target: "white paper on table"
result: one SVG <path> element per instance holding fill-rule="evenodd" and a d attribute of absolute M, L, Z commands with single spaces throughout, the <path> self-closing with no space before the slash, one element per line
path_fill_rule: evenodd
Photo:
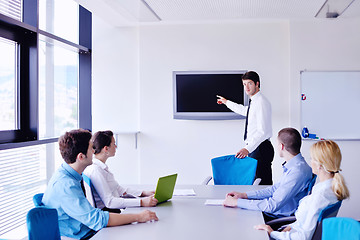
<path fill-rule="evenodd" d="M 196 194 L 194 190 L 192 189 L 174 189 L 173 197 L 174 196 L 195 196 Z"/>
<path fill-rule="evenodd" d="M 218 206 L 223 205 L 224 199 L 209 199 L 205 201 L 205 205 Z"/>

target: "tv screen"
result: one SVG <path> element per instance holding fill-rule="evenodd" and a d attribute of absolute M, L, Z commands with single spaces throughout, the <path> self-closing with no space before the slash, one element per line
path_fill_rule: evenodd
<path fill-rule="evenodd" d="M 217 94 L 229 100 L 242 104 L 247 101 L 247 95 L 244 93 L 242 81 L 242 75 L 247 71 L 228 71 L 196 72 L 177 71 L 173 72 L 174 90 L 174 119 L 207 120 L 215 120 L 238 119 L 244 118 L 244 116 L 234 113 L 224 105 L 217 104 Z"/>

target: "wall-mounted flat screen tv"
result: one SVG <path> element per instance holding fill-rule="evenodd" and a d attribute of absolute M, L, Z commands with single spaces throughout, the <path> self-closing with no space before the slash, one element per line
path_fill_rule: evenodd
<path fill-rule="evenodd" d="M 174 106 L 174 119 L 201 120 L 222 120 L 241 119 L 245 117 L 235 113 L 230 110 L 224 105 L 217 104 L 217 94 L 237 103 L 243 104 L 248 102 L 248 98 L 244 91 L 242 81 L 242 75 L 247 71 L 173 71 L 173 92 L 174 98 L 173 102 Z"/>

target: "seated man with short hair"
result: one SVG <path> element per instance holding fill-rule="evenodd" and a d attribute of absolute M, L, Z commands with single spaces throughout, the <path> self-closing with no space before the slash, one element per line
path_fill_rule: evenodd
<path fill-rule="evenodd" d="M 115 226 L 122 225 L 134 222 L 145 222 L 158 219 L 155 213 L 147 210 L 137 214 L 119 214 L 106 212 L 91 206 L 84 194 L 82 187 L 82 173 L 86 167 L 92 164 L 93 151 L 91 138 L 92 136 L 89 131 L 79 129 L 67 132 L 59 138 L 59 148 L 62 156 L 65 161 L 55 173 L 49 182 L 42 201 L 46 207 L 54 208 L 58 211 L 59 226 L 61 235 L 77 239 L 88 239 L 101 229 L 107 226 Z"/>
<path fill-rule="evenodd" d="M 279 182 L 274 185 L 258 191 L 250 191 L 245 193 L 233 192 L 228 193 L 223 206 L 234 207 L 238 207 L 251 210 L 260 210 L 264 212 L 265 222 L 275 218 L 293 215 L 299 204 L 300 199 L 307 195 L 307 187 L 312 178 L 312 170 L 300 153 L 301 143 L 301 135 L 295 128 L 284 128 L 278 132 L 278 149 L 280 157 L 284 158 L 286 160 L 283 164 L 283 175 Z"/>

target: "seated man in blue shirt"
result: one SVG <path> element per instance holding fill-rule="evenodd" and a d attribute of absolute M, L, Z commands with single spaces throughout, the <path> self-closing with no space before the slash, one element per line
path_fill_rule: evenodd
<path fill-rule="evenodd" d="M 51 208 L 55 208 L 58 213 L 59 226 L 61 235 L 77 239 L 88 239 L 101 229 L 107 226 L 115 226 L 122 225 L 134 222 L 145 222 L 158 219 L 155 213 L 147 210 L 137 214 L 123 214 L 111 213 L 92 207 L 86 198 L 83 191 L 81 182 L 82 178 L 82 173 L 86 167 L 92 164 L 93 151 L 91 138 L 92 136 L 90 132 L 85 130 L 80 129 L 67 132 L 59 138 L 59 148 L 62 156 L 65 161 L 52 177 L 44 194 L 42 201 L 45 206 Z"/>
<path fill-rule="evenodd" d="M 264 212 L 264 217 L 266 222 L 275 218 L 293 215 L 297 208 L 300 200 L 307 195 L 307 188 L 312 178 L 312 169 L 306 162 L 300 153 L 301 143 L 301 137 L 299 132 L 293 128 L 284 128 L 278 132 L 278 149 L 280 157 L 284 158 L 286 160 L 283 164 L 283 174 L 279 182 L 271 186 L 261 190 L 255 191 L 250 191 L 245 193 L 233 192 L 228 193 L 223 205 L 229 207 L 238 207 L 251 210 L 260 210 Z"/>

